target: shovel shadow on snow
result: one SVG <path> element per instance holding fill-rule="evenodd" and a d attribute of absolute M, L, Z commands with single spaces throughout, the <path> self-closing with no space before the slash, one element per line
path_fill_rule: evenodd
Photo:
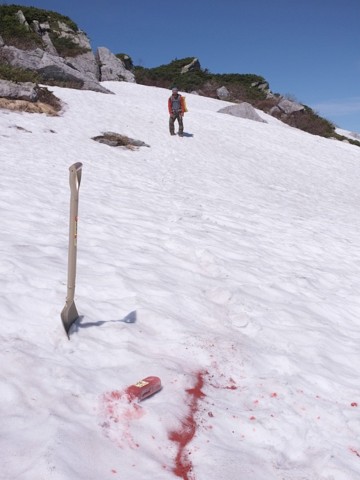
<path fill-rule="evenodd" d="M 136 322 L 137 320 L 137 313 L 136 311 L 132 311 L 123 318 L 122 319 L 114 320 L 106 320 L 100 321 L 102 320 L 91 322 L 84 322 L 84 316 L 79 316 L 78 320 L 77 320 L 74 325 L 72 330 L 77 331 L 82 328 L 86 328 L 97 327 L 110 323 L 124 323 L 131 324 Z"/>

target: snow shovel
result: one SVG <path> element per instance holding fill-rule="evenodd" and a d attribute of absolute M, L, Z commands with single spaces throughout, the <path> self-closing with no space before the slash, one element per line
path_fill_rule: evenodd
<path fill-rule="evenodd" d="M 78 212 L 79 192 L 82 169 L 82 163 L 78 162 L 69 167 L 70 172 L 69 177 L 70 188 L 71 192 L 70 205 L 69 240 L 68 261 L 67 297 L 65 305 L 61 313 L 61 319 L 68 338 L 70 339 L 69 332 L 71 326 L 79 317 L 74 301 L 75 289 L 76 267 L 77 245 L 77 234 Z"/>

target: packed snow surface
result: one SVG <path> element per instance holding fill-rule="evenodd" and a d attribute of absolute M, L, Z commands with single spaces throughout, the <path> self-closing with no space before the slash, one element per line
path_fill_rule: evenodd
<path fill-rule="evenodd" d="M 4 480 L 231 480 L 355 480 L 360 478 L 360 245 L 360 149 L 356 146 L 307 134 L 258 112 L 267 124 L 217 113 L 229 103 L 188 94 L 184 138 L 168 135 L 167 90 L 127 83 L 104 82 L 113 95 L 50 87 L 65 105 L 59 117 L 0 110 L 0 199 L 1 217 L 0 310 L 1 314 L 0 387 L 0 478 Z M 59 316 L 66 300 L 70 192 L 69 167 L 77 161 L 83 164 L 80 189 L 75 303 L 80 316 L 67 337 Z M 148 376 L 160 377 L 163 389 L 140 403 L 127 398 L 126 388 Z M 151 147 L 129 148 L 98 144 L 92 138 L 108 131 L 145 142 Z"/>

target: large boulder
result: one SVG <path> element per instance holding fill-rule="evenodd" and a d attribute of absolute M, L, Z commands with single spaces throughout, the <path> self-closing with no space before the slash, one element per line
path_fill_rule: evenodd
<path fill-rule="evenodd" d="M 268 123 L 261 118 L 252 105 L 248 103 L 244 102 L 239 104 L 230 105 L 219 110 L 218 111 L 219 113 L 223 113 L 259 122 Z"/>
<path fill-rule="evenodd" d="M 279 103 L 278 103 L 277 107 L 284 113 L 288 115 L 293 113 L 296 112 L 304 110 L 304 105 L 302 105 L 294 101 L 284 98 L 283 97 Z"/>
<path fill-rule="evenodd" d="M 100 74 L 100 81 L 124 81 L 132 83 L 135 83 L 135 77 L 133 73 L 126 69 L 124 64 L 121 59 L 117 58 L 110 50 L 104 47 L 98 47 L 96 54 L 96 61 L 99 66 Z"/>
<path fill-rule="evenodd" d="M 230 98 L 230 93 L 228 89 L 224 86 L 222 86 L 216 90 L 216 92 L 218 99 L 222 100 L 226 100 Z"/>
<path fill-rule="evenodd" d="M 0 79 L 0 96 L 5 98 L 14 99 L 25 100 L 33 102 L 37 100 L 38 96 L 38 92 L 39 88 L 33 83 L 29 82 L 17 83 Z"/>
<path fill-rule="evenodd" d="M 40 74 L 45 83 L 65 82 L 77 88 L 96 91 L 104 93 L 109 93 L 109 91 L 99 84 L 94 76 L 78 70 L 72 66 L 66 63 L 65 59 L 61 57 L 52 55 L 39 48 L 32 50 L 21 50 L 15 47 L 9 46 L 5 46 L 0 49 L 3 58 L 11 65 L 15 67 L 36 71 Z"/>
<path fill-rule="evenodd" d="M 99 66 L 96 60 L 96 58 L 92 51 L 88 51 L 88 52 L 78 55 L 75 57 L 66 57 L 65 60 L 66 64 L 76 70 L 84 74 L 95 82 L 98 83 L 100 80 Z"/>

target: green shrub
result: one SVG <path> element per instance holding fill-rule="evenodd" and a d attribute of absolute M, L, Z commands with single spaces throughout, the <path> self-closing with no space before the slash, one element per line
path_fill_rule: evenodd
<path fill-rule="evenodd" d="M 68 17 L 52 11 L 44 10 L 33 7 L 26 7 L 19 5 L 0 5 L 0 33 L 6 43 L 24 50 L 30 50 L 42 45 L 42 38 L 34 31 L 21 24 L 15 14 L 21 9 L 29 26 L 35 20 L 41 23 L 48 22 L 53 31 L 51 39 L 60 56 L 74 56 L 88 51 L 80 47 L 69 39 L 60 38 L 56 33 L 58 26 L 58 22 L 64 23 L 75 32 L 79 31 L 77 25 Z"/>
<path fill-rule="evenodd" d="M 80 55 L 89 51 L 88 49 L 81 47 L 77 44 L 73 42 L 70 38 L 64 37 L 60 37 L 54 33 L 51 33 L 50 36 L 52 42 L 59 56 L 64 57 L 74 57 Z"/>
<path fill-rule="evenodd" d="M 20 68 L 16 68 L 6 64 L 0 62 L 0 79 L 6 80 L 14 82 L 26 82 L 39 83 L 40 78 L 37 72 L 24 69 Z"/>
<path fill-rule="evenodd" d="M 344 136 L 340 135 L 335 132 L 334 133 L 332 136 L 332 138 L 334 138 L 340 141 L 343 141 L 359 147 L 360 147 L 360 141 L 354 140 Z"/>
<path fill-rule="evenodd" d="M 285 123 L 309 133 L 320 136 L 324 137 L 329 138 L 333 137 L 335 133 L 335 125 L 331 122 L 321 117 L 313 111 L 310 107 L 304 106 L 304 110 L 292 113 L 291 115 L 288 115 L 282 119 Z"/>
<path fill-rule="evenodd" d="M 4 6 L 0 6 L 0 33 L 6 43 L 22 49 L 33 49 L 42 44 L 41 38 L 35 33 L 27 28 L 19 22 L 15 15 L 19 8 L 12 9 L 13 6 L 8 7 Z"/>
<path fill-rule="evenodd" d="M 7 23 L 19 24 L 18 20 L 15 15 L 20 9 L 22 11 L 28 23 L 31 24 L 35 20 L 41 22 L 39 23 L 49 22 L 51 28 L 55 26 L 59 21 L 66 24 L 70 28 L 76 32 L 79 30 L 77 24 L 68 17 L 53 11 L 40 9 L 33 7 L 28 7 L 20 5 L 10 4 L 12 5 L 0 5 L 0 30 L 2 34 L 2 21 L 4 17 L 8 17 Z"/>
<path fill-rule="evenodd" d="M 265 98 L 265 93 L 252 85 L 254 84 L 267 83 L 263 77 L 252 74 L 213 74 L 205 69 L 190 71 L 185 73 L 181 73 L 183 67 L 190 64 L 194 60 L 194 56 L 181 59 L 176 59 L 168 64 L 153 68 L 135 67 L 135 75 L 137 83 L 166 88 L 170 88 L 175 84 L 181 91 L 190 92 L 196 90 L 203 95 L 215 98 L 217 97 L 216 91 L 219 87 L 224 86 L 229 90 L 230 95 L 229 101 L 246 101 L 251 103 L 257 100 Z"/>
<path fill-rule="evenodd" d="M 119 54 L 114 55 L 124 63 L 126 69 L 132 71 L 134 68 L 134 66 L 132 58 L 128 55 L 124 53 L 117 53 Z"/>

